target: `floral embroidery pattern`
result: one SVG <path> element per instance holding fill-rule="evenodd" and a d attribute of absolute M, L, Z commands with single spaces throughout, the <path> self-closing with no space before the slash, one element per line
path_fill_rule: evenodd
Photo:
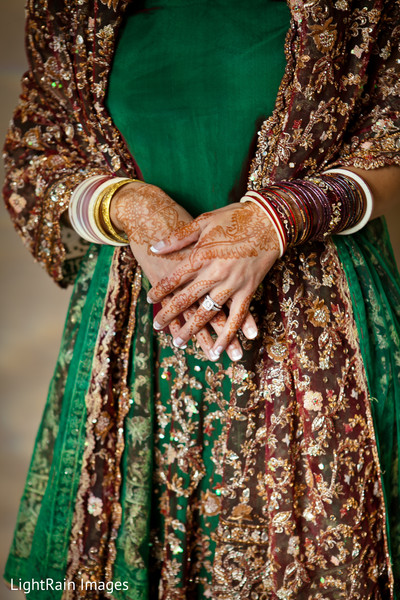
<path fill-rule="evenodd" d="M 400 19 L 400 2 L 385 3 L 384 9 L 373 0 L 365 2 L 334 2 L 319 1 L 305 2 L 290 0 L 293 19 L 286 43 L 287 68 L 279 92 L 274 113 L 263 125 L 259 133 L 257 153 L 252 165 L 249 182 L 251 187 L 258 189 L 267 186 L 271 181 L 306 176 L 334 164 L 352 165 L 367 169 L 392 164 L 400 164 L 400 104 L 398 90 Z M 375 35 L 379 24 L 380 36 Z"/>
<path fill-rule="evenodd" d="M 346 283 L 333 244 L 323 250 L 316 244 L 306 251 L 292 251 L 276 268 L 273 276 L 258 293 L 252 308 L 264 333 L 260 340 L 248 343 L 243 362 L 224 369 L 223 364 L 209 365 L 202 354 L 191 347 L 185 352 L 174 350 L 160 362 L 163 383 L 157 401 L 156 495 L 162 519 L 154 538 L 155 555 L 162 563 L 160 587 L 166 599 L 185 599 L 198 584 L 205 598 L 236 599 L 277 597 L 284 599 L 331 597 L 360 600 L 374 595 L 378 578 L 386 573 L 383 505 L 367 387 Z M 283 324 L 287 350 L 284 355 L 270 353 L 271 339 L 281 345 Z M 282 279 L 289 273 L 291 284 L 284 295 Z M 168 349 L 171 341 L 163 334 L 159 334 L 161 346 Z M 302 262 L 307 262 L 304 278 L 298 276 Z M 322 308 L 323 319 L 314 319 L 314 311 Z M 215 543 L 214 564 L 208 559 Z M 230 393 L 222 393 L 223 386 L 230 386 Z"/>

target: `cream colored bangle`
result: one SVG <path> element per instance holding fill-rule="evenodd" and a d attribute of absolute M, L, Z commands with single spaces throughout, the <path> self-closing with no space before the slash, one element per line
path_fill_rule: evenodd
<path fill-rule="evenodd" d="M 354 233 L 362 229 L 366 225 L 370 218 L 372 213 L 374 203 L 372 193 L 369 187 L 365 181 L 357 174 L 350 170 L 343 168 L 335 168 L 327 170 L 323 174 L 337 173 L 341 174 L 351 179 L 357 183 L 363 191 L 366 204 L 364 214 L 362 218 L 355 226 L 341 232 L 336 235 L 349 235 Z"/>
<path fill-rule="evenodd" d="M 108 243 L 99 237 L 99 232 L 91 227 L 89 216 L 89 205 L 92 197 L 100 188 L 109 185 L 109 178 L 101 175 L 99 176 L 93 176 L 84 180 L 76 187 L 71 196 L 69 206 L 69 218 L 72 226 L 79 236 L 88 241 L 94 243 Z M 95 191 L 89 195 L 90 189 L 95 186 Z M 101 185 L 95 185 L 102 183 Z"/>
<path fill-rule="evenodd" d="M 113 193 L 120 187 L 132 181 L 138 181 L 133 179 L 118 177 L 113 178 L 106 175 L 97 175 L 89 178 L 81 182 L 74 191 L 71 197 L 69 207 L 69 214 L 71 225 L 80 236 L 90 242 L 98 244 L 104 244 L 116 246 L 126 246 L 129 242 L 127 238 L 119 234 L 112 225 L 109 213 L 109 207 Z M 109 200 L 104 208 L 102 202 L 105 197 Z"/>

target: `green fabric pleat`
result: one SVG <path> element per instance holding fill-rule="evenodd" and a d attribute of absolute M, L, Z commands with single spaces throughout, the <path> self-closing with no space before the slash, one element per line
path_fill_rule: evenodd
<path fill-rule="evenodd" d="M 113 581 L 124 582 L 129 589 L 115 589 L 112 596 L 117 600 L 145 600 L 149 593 L 148 557 L 149 553 L 153 463 L 154 379 L 152 309 L 146 300 L 147 294 L 150 288 L 147 278 L 143 278 L 142 285 L 137 305 L 136 316 L 136 324 L 132 347 L 129 383 L 132 395 L 132 406 L 126 420 L 125 437 L 125 449 L 121 463 L 122 483 L 120 500 L 122 508 L 122 519 L 116 544 L 117 553 L 114 565 L 114 574 Z"/>
<path fill-rule="evenodd" d="M 387 528 L 396 584 L 396 598 L 400 593 L 400 513 L 399 484 L 400 476 L 398 451 L 400 437 L 400 280 L 384 218 L 372 220 L 362 231 L 350 236 L 335 236 L 335 243 L 348 281 L 371 398 L 371 406 L 379 454 L 387 512 Z"/>
<path fill-rule="evenodd" d="M 105 246 L 98 250 L 96 246 L 91 246 L 84 260 L 72 294 L 60 352 L 36 442 L 18 517 L 18 521 L 10 554 L 5 571 L 5 579 L 10 582 L 19 578 L 23 581 L 39 580 L 49 578 L 62 583 L 65 577 L 71 528 L 80 476 L 86 431 L 86 417 L 85 396 L 90 383 L 93 355 L 106 295 L 110 269 L 114 248 Z M 29 598 L 44 600 L 61 598 L 62 591 L 48 589 L 30 592 Z"/>

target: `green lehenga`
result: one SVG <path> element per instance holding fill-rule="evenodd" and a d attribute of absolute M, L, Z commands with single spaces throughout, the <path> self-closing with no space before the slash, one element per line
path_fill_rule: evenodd
<path fill-rule="evenodd" d="M 361 231 L 351 236 L 336 236 L 335 242 L 348 281 L 371 398 L 371 406 L 382 468 L 384 488 L 388 510 L 388 521 L 389 537 L 396 582 L 400 582 L 400 540 L 399 461 L 398 451 L 400 439 L 399 389 L 400 365 L 400 280 L 385 221 L 382 217 L 371 222 Z"/>
<path fill-rule="evenodd" d="M 246 185 L 248 163 L 257 127 L 272 110 L 285 63 L 283 46 L 290 13 L 285 3 L 267 2 L 171 2 L 146 2 L 146 10 L 128 15 L 116 51 L 108 93 L 108 110 L 131 148 L 146 180 L 160 186 L 194 215 L 238 200 Z M 114 598 L 136 600 L 155 597 L 163 562 L 172 565 L 169 583 L 177 592 L 184 589 L 187 573 L 179 561 L 188 554 L 196 565 L 196 581 L 189 584 L 188 598 L 209 598 L 224 471 L 217 459 L 220 455 L 219 440 L 224 437 L 222 413 L 228 412 L 233 384 L 240 390 L 240 369 L 234 372 L 227 357 L 217 366 L 206 361 L 197 347 L 189 344 L 183 369 L 180 352 L 172 349 L 169 336 L 152 334 L 151 311 L 145 300 L 147 283 L 144 279 L 136 311 L 136 326 L 130 362 L 130 385 L 133 401 L 127 421 L 122 469 L 122 521 L 117 541 L 114 581 L 128 582 L 129 591 L 114 591 Z M 39 574 L 62 582 L 67 570 L 69 542 L 85 444 L 86 394 L 90 384 L 94 347 L 103 314 L 113 249 L 91 247 L 82 265 L 73 292 L 60 354 L 37 440 L 20 511 L 14 542 L 6 569 L 6 579 L 38 580 Z M 334 239 L 348 281 L 369 387 L 387 504 L 392 555 L 400 580 L 400 521 L 397 447 L 400 440 L 399 396 L 400 356 L 400 283 L 383 220 L 376 220 L 355 236 Z M 40 592 L 30 598 L 60 598 L 63 592 Z M 190 450 L 176 468 L 179 450 L 184 444 Z M 268 23 L 268 31 L 259 29 L 260 22 Z M 187 536 L 191 528 L 197 535 Z"/>

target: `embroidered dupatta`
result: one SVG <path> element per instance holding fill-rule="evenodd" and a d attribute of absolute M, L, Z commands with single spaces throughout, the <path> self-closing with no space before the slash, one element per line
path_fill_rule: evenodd
<path fill-rule="evenodd" d="M 124 0 L 72 0 L 28 0 L 27 47 L 30 68 L 23 79 L 21 100 L 15 112 L 5 145 L 7 177 L 5 187 L 6 202 L 15 226 L 33 255 L 61 285 L 66 285 L 76 271 L 76 262 L 82 252 L 62 243 L 60 217 L 67 207 L 69 195 L 78 182 L 92 172 L 132 176 L 140 174 L 134 160 L 108 115 L 104 105 L 108 76 L 119 26 L 128 2 Z M 251 186 L 259 188 L 274 179 L 301 177 L 337 163 L 369 169 L 385 165 L 400 164 L 399 116 L 400 112 L 399 66 L 400 8 L 398 1 L 314 0 L 307 2 L 291 0 L 292 21 L 286 44 L 287 67 L 272 117 L 264 123 L 259 134 L 258 148 L 250 174 Z"/>
<path fill-rule="evenodd" d="M 28 4 L 27 42 L 31 68 L 24 78 L 23 91 L 6 144 L 8 174 L 5 189 L 8 206 L 15 224 L 34 256 L 62 286 L 73 278 L 87 246 L 63 233 L 62 218 L 72 189 L 90 173 L 141 174 L 104 108 L 105 92 L 116 36 L 127 2 L 77 0 L 73 2 L 31 0 Z M 399 48 L 398 50 L 400 2 L 349 2 L 339 0 L 334 4 L 317 1 L 291 3 L 292 21 L 286 44 L 287 67 L 273 115 L 262 126 L 256 155 L 250 172 L 250 185 L 259 189 L 275 179 L 306 176 L 333 164 L 351 164 L 365 168 L 399 163 Z M 86 379 L 91 381 L 88 389 L 82 389 L 88 413 L 81 452 L 82 464 L 74 467 L 79 480 L 71 493 L 71 498 L 77 497 L 68 556 L 68 575 L 73 578 L 83 573 L 89 577 L 96 570 L 110 580 L 116 557 L 116 541 L 120 524 L 120 461 L 124 443 L 124 419 L 129 409 L 129 391 L 127 387 L 127 358 L 135 326 L 134 311 L 140 290 L 140 270 L 136 270 L 127 250 L 106 251 L 111 269 L 103 301 L 103 320 L 88 325 L 93 339 L 94 352 Z M 101 472 L 106 492 L 103 496 L 106 518 L 89 545 L 100 550 L 96 559 L 84 557 L 88 532 L 93 530 L 90 509 L 90 478 L 94 471 Z M 365 391 L 361 359 L 358 355 L 358 386 Z M 99 456 L 106 440 L 108 447 L 101 464 L 92 465 L 94 455 Z M 349 291 L 337 289 L 346 311 Z M 289 298 L 298 288 L 287 281 L 285 290 Z M 350 345 L 355 354 L 359 353 L 353 329 Z M 337 273 L 338 287 L 345 286 L 343 276 Z M 82 376 L 77 365 L 76 382 Z M 65 547 L 60 549 L 60 557 L 65 556 Z"/>

